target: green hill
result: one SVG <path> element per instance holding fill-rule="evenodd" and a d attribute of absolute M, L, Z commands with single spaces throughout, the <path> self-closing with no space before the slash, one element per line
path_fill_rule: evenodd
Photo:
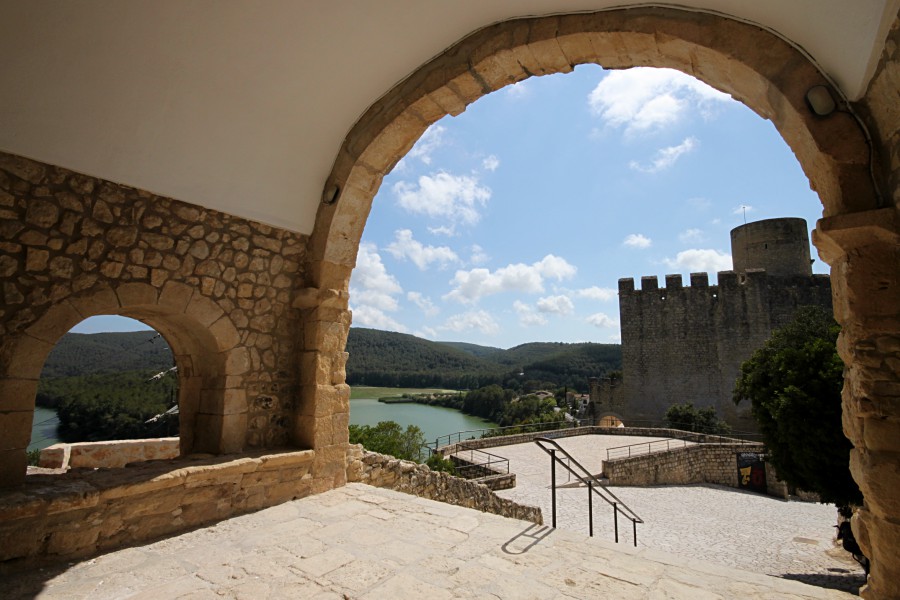
<path fill-rule="evenodd" d="M 48 356 L 41 374 L 41 378 L 54 377 L 65 377 L 142 370 L 153 370 L 160 371 L 173 366 L 172 355 L 165 340 L 154 331 L 125 332 L 88 334 L 69 333 L 64 335 Z"/>
<path fill-rule="evenodd" d="M 621 346 L 613 344 L 577 343 L 528 343 L 508 350 L 457 342 L 431 342 L 411 335 L 361 328 L 351 328 L 347 346 L 350 357 L 347 366 L 347 381 L 352 385 L 372 385 L 398 387 L 441 387 L 457 389 L 472 389 L 495 383 L 509 387 L 520 387 L 526 384 L 544 387 L 568 386 L 573 389 L 587 391 L 587 377 L 603 375 L 606 371 L 621 369 Z"/>

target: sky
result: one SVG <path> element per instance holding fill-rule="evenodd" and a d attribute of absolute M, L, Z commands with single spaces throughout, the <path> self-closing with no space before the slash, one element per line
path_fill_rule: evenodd
<path fill-rule="evenodd" d="M 740 103 L 686 75 L 672 70 L 641 68 L 613 72 L 585 64 L 572 73 L 535 77 L 483 97 L 457 117 L 446 117 L 431 126 L 382 183 L 366 226 L 350 285 L 353 325 L 408 333 L 431 340 L 460 341 L 505 348 L 536 341 L 617 343 L 620 339 L 617 288 L 618 278 L 669 274 L 698 272 L 731 269 L 729 230 L 748 221 L 779 217 L 803 217 L 811 230 L 822 213 L 821 204 L 792 153 L 772 125 Z M 77 332 L 136 330 L 147 326 L 117 317 L 94 317 L 72 329 Z M 817 260 L 813 271 L 827 274 L 827 265 Z"/>
<path fill-rule="evenodd" d="M 658 275 L 681 272 L 687 285 L 690 272 L 730 270 L 730 230 L 746 222 L 774 217 L 803 217 L 811 230 L 823 210 L 793 154 L 772 125 L 740 103 L 686 75 L 667 69 L 640 68 L 607 72 L 596 66 L 580 66 L 572 73 L 532 78 L 479 99 L 458 117 L 447 117 L 432 125 L 384 181 L 374 201 L 351 282 L 353 325 L 408 333 L 431 340 L 460 341 L 505 348 L 533 341 L 618 343 L 619 339 L 618 278 Z M 816 260 L 814 272 L 828 273 L 827 265 Z"/>

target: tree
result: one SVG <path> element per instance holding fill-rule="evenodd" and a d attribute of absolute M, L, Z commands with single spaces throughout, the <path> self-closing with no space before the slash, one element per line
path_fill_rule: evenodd
<path fill-rule="evenodd" d="M 695 408 L 691 402 L 684 404 L 674 404 L 669 407 L 664 417 L 669 427 L 677 429 L 710 434 L 726 434 L 731 432 L 730 426 L 717 417 L 715 406 L 702 409 Z"/>
<path fill-rule="evenodd" d="M 752 414 L 758 423 L 766 444 L 770 462 L 774 465 L 780 478 L 795 487 L 817 493 L 823 502 L 836 504 L 840 507 L 861 503 L 862 496 L 849 471 L 849 455 L 852 445 L 842 432 L 841 390 L 843 383 L 843 364 L 835 348 L 839 327 L 827 311 L 819 307 L 801 307 L 791 322 L 773 332 L 769 340 L 742 365 L 733 396 L 735 403 L 750 399 Z"/>
<path fill-rule="evenodd" d="M 361 444 L 370 451 L 390 455 L 403 460 L 419 461 L 420 450 L 426 444 L 424 434 L 420 428 L 414 425 L 409 425 L 404 431 L 398 423 L 392 421 L 381 421 L 376 426 L 350 424 L 349 429 L 350 443 L 357 443 Z"/>

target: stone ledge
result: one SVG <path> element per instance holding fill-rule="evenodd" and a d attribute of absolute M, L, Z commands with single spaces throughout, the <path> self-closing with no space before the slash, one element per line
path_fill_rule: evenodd
<path fill-rule="evenodd" d="M 197 455 L 179 459 L 144 462 L 120 469 L 89 469 L 75 468 L 61 474 L 32 474 L 19 489 L 0 492 L 0 538 L 5 542 L 0 548 L 0 561 L 46 556 L 67 557 L 91 555 L 98 551 L 140 542 L 281 503 L 334 487 L 334 478 L 317 476 L 313 469 L 316 453 L 312 450 L 288 450 L 281 452 L 266 451 L 236 456 L 212 456 Z"/>

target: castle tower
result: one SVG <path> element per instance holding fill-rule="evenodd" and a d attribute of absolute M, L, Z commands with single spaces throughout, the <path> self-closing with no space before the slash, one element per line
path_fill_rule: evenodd
<path fill-rule="evenodd" d="M 812 276 L 812 271 L 809 248 L 810 247 L 806 221 L 801 218 L 777 218 L 753 222 L 737 227 L 731 231 L 731 246 L 734 270 L 740 274 L 750 269 L 763 269 L 771 276 Z"/>
<path fill-rule="evenodd" d="M 622 340 L 623 386 L 620 412 L 624 422 L 659 421 L 670 404 L 692 402 L 696 408 L 715 407 L 719 415 L 740 430 L 755 427 L 747 406 L 736 407 L 732 401 L 732 391 L 742 363 L 769 338 L 772 330 L 789 322 L 799 306 L 816 305 L 831 308 L 831 289 L 828 275 L 812 275 L 806 221 L 799 218 L 783 218 L 754 222 L 735 228 L 731 233 L 734 270 L 718 272 L 716 285 L 710 285 L 707 273 L 691 273 L 689 286 L 684 285 L 681 274 L 666 275 L 663 288 L 656 275 L 641 277 L 639 290 L 632 278 L 619 279 L 619 299 Z"/>

